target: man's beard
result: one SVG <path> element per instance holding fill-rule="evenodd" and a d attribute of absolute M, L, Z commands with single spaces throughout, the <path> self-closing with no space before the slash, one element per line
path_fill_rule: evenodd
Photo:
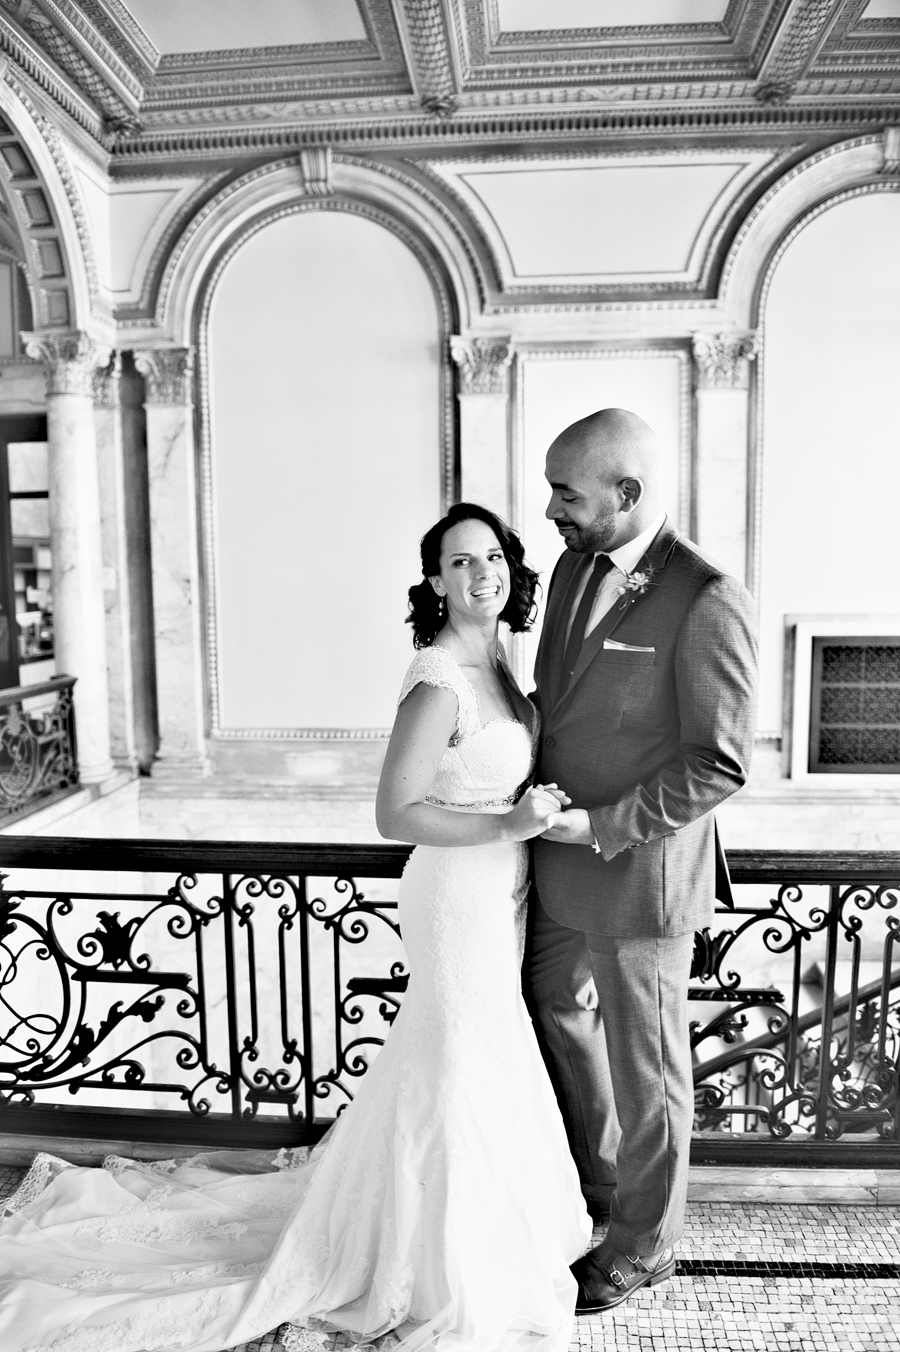
<path fill-rule="evenodd" d="M 601 513 L 585 526 L 577 526 L 573 523 L 568 523 L 572 529 L 564 536 L 566 546 L 571 552 L 592 553 L 605 552 L 614 547 L 615 533 L 615 514 L 610 510 Z"/>

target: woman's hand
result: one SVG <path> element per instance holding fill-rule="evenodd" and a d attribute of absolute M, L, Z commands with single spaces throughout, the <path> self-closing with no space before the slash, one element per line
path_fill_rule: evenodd
<path fill-rule="evenodd" d="M 538 785 L 530 787 L 503 821 L 511 840 L 524 841 L 540 834 L 552 826 L 564 803 L 570 801 L 555 784 L 546 786 Z"/>

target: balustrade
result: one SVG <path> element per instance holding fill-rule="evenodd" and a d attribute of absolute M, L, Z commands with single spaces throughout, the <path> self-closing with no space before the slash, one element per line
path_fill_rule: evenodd
<path fill-rule="evenodd" d="M 48 839 L 0 836 L 0 1019 L 0 1131 L 202 1143 L 267 1144 L 315 1140 L 351 1097 L 399 1009 L 407 979 L 396 914 L 396 883 L 409 853 L 407 847 Z M 835 1162 L 849 1157 L 900 1163 L 900 1005 L 897 936 L 900 925 L 900 854 L 737 853 L 731 857 L 735 907 L 718 906 L 714 927 L 697 934 L 690 995 L 697 1106 L 695 1156 L 701 1159 Z"/>
<path fill-rule="evenodd" d="M 0 822 L 20 816 L 77 787 L 79 783 L 73 698 L 74 677 L 63 676 L 35 685 L 0 690 Z"/>

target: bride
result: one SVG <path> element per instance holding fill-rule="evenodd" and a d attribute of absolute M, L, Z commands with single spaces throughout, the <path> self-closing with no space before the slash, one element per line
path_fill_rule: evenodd
<path fill-rule="evenodd" d="M 398 910 L 411 973 L 409 988 L 390 1035 L 355 1098 L 311 1155 L 283 1151 L 262 1163 L 246 1151 L 150 1165 L 112 1158 L 100 1169 L 74 1167 L 46 1155 L 38 1158 L 0 1229 L 0 1346 L 6 1352 L 219 1352 L 256 1338 L 281 1323 L 285 1348 L 314 1349 L 335 1329 L 357 1342 L 386 1336 L 404 1351 L 483 1352 L 521 1348 L 564 1352 L 570 1336 L 577 1287 L 568 1267 L 589 1245 L 591 1228 L 559 1114 L 519 989 L 528 839 L 544 831 L 569 800 L 555 785 L 530 787 L 538 714 L 518 689 L 497 639 L 500 617 L 515 631 L 528 627 L 536 581 L 516 535 L 486 508 L 459 503 L 422 540 L 423 581 L 409 590 L 416 655 L 407 673 L 378 791 L 377 820 L 381 834 L 416 844 L 401 883 Z"/>

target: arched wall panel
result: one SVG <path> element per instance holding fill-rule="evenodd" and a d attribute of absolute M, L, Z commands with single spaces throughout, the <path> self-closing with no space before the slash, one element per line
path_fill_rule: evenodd
<path fill-rule="evenodd" d="M 900 192 L 868 192 L 836 202 L 809 221 L 788 245 L 772 275 L 763 310 L 761 548 L 760 552 L 761 694 L 759 727 L 774 732 L 782 726 L 784 616 L 791 613 L 856 614 L 888 613 L 897 609 L 896 515 L 900 491 L 900 436 L 896 392 L 900 355 Z"/>
<path fill-rule="evenodd" d="M 405 617 L 407 588 L 418 576 L 417 541 L 439 513 L 442 494 L 445 402 L 444 323 L 432 280 L 410 248 L 382 223 L 347 210 L 297 210 L 262 225 L 229 256 L 214 285 L 205 326 L 208 494 L 205 526 L 209 598 L 210 685 L 213 736 L 368 736 L 390 727 L 400 678 L 413 650 Z"/>

